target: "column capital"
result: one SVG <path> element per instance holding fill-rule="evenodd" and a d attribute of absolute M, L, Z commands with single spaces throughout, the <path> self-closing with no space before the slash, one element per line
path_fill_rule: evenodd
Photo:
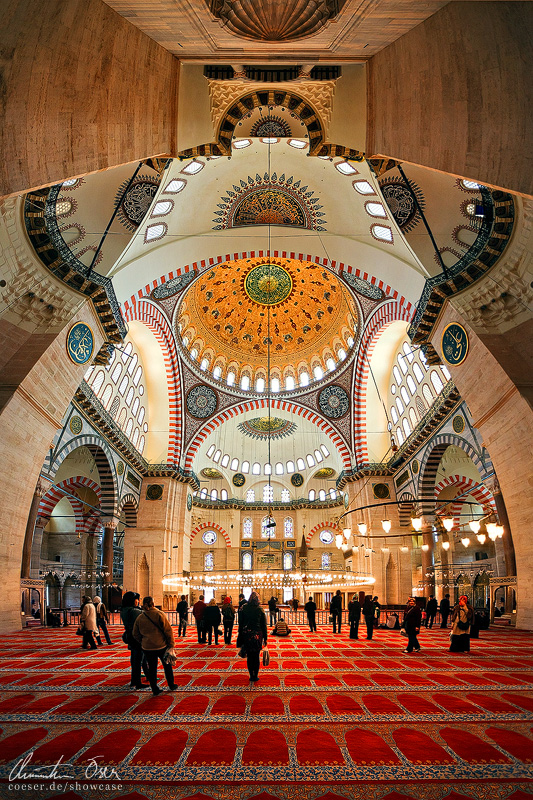
<path fill-rule="evenodd" d="M 101 523 L 104 529 L 109 529 L 116 530 L 118 523 L 118 519 L 115 517 L 106 517 L 101 519 Z"/>

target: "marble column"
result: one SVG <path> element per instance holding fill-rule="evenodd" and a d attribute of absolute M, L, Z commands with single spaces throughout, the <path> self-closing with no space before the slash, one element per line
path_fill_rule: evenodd
<path fill-rule="evenodd" d="M 37 483 L 31 503 L 25 533 L 22 556 L 21 571 L 21 578 L 29 578 L 30 574 L 33 538 L 36 523 L 38 515 L 38 511 L 41 500 L 47 490 L 42 484 L 40 478 Z"/>

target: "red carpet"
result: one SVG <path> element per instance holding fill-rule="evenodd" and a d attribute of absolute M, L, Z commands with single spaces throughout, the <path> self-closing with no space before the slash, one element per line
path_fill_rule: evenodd
<path fill-rule="evenodd" d="M 30 630 L 4 637 L 0 657 L 0 797 L 83 800 L 109 796 L 109 800 L 349 800 L 533 800 L 533 634 L 501 628 L 482 633 L 468 656 L 450 654 L 447 631 L 422 631 L 420 654 L 402 654 L 404 643 L 397 632 L 378 630 L 372 640 L 349 640 L 347 628 L 340 636 L 322 628 L 316 635 L 295 625 L 289 641 L 269 640 L 271 666 L 261 669 L 259 683 L 249 684 L 245 660 L 237 658 L 235 647 L 198 645 L 193 630 L 177 642 L 176 691 L 169 692 L 159 665 L 160 696 L 153 698 L 149 690 L 130 691 L 129 657 L 117 629 L 111 631 L 115 645 L 81 653 L 73 629 Z M 90 763 L 98 778 L 103 767 L 109 792 L 67 785 L 16 795 L 9 787 L 9 775 L 15 764 L 30 757 L 32 767 L 50 768 L 60 760 L 80 784 Z"/>

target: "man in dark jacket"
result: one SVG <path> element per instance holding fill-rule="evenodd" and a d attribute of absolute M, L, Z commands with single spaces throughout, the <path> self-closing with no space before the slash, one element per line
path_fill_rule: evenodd
<path fill-rule="evenodd" d="M 260 652 L 263 645 L 266 646 L 267 640 L 267 630 L 266 617 L 264 612 L 259 605 L 259 598 L 256 592 L 252 592 L 247 604 L 243 606 L 239 615 L 239 632 L 237 640 L 237 646 L 243 649 L 246 655 L 248 669 L 251 681 L 255 681 L 259 680 Z"/>
<path fill-rule="evenodd" d="M 440 606 L 439 608 L 441 616 L 441 628 L 447 628 L 447 624 L 448 618 L 450 611 L 450 595 L 446 594 L 444 598 L 440 602 Z"/>
<path fill-rule="evenodd" d="M 404 627 L 408 637 L 408 643 L 407 648 L 403 651 L 404 653 L 419 652 L 421 648 L 417 639 L 417 635 L 420 631 L 422 617 L 422 613 L 420 608 L 413 597 L 410 597 L 408 601 L 404 617 L 403 626 Z"/>
<path fill-rule="evenodd" d="M 436 599 L 431 594 L 426 606 L 426 627 L 431 629 L 435 620 L 436 615 L 438 608 L 438 604 Z"/>
<path fill-rule="evenodd" d="M 361 605 L 356 595 L 354 594 L 351 601 L 349 602 L 348 607 L 350 627 L 350 639 L 358 639 L 358 631 L 361 614 Z"/>
<path fill-rule="evenodd" d="M 332 616 L 333 626 L 333 633 L 341 633 L 342 611 L 342 600 L 341 589 L 337 590 L 335 595 L 332 599 L 330 605 L 330 612 Z"/>
<path fill-rule="evenodd" d="M 185 637 L 186 633 L 188 613 L 188 603 L 185 595 L 181 595 L 181 599 L 177 606 L 176 610 L 177 610 L 179 617 L 178 638 L 182 636 Z"/>
<path fill-rule="evenodd" d="M 193 606 L 193 615 L 196 622 L 198 638 L 198 643 L 206 643 L 206 631 L 203 622 L 203 617 L 207 606 L 204 600 L 204 595 L 200 595 L 199 599 Z"/>
<path fill-rule="evenodd" d="M 268 606 L 270 614 L 269 613 L 270 619 L 270 625 L 275 625 L 277 620 L 277 615 L 278 611 L 277 606 L 277 600 L 273 595 L 268 602 Z"/>
<path fill-rule="evenodd" d="M 310 596 L 308 602 L 305 604 L 304 609 L 307 615 L 309 626 L 311 632 L 316 632 L 316 611 L 317 607 L 315 602 L 313 600 L 312 596 Z"/>

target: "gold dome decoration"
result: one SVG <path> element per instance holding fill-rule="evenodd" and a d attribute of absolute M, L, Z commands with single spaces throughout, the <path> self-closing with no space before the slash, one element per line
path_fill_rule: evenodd
<path fill-rule="evenodd" d="M 311 36 L 321 30 L 331 19 L 337 16 L 346 0 L 206 0 L 212 13 L 230 31 L 237 36 L 258 41 L 291 41 Z"/>

